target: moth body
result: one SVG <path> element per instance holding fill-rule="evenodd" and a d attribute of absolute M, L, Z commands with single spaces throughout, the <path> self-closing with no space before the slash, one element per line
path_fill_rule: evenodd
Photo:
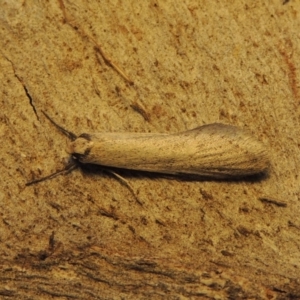
<path fill-rule="evenodd" d="M 264 145 L 246 131 L 234 126 L 214 123 L 183 132 L 172 134 L 150 133 L 104 133 L 82 134 L 70 144 L 70 153 L 82 163 L 87 163 L 120 168 L 162 173 L 169 174 L 189 174 L 215 178 L 230 178 L 247 176 L 265 172 L 269 166 L 269 162 L 266 149 Z"/>

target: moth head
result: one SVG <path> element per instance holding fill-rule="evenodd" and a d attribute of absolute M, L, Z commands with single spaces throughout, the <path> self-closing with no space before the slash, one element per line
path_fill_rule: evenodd
<path fill-rule="evenodd" d="M 89 134 L 83 133 L 70 144 L 70 147 L 69 151 L 73 158 L 79 161 L 84 163 L 85 159 L 85 158 L 90 152 L 93 145 L 93 142 L 91 141 L 91 137 Z"/>

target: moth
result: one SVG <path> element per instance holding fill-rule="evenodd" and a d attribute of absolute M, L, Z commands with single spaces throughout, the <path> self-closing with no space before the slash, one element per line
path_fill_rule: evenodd
<path fill-rule="evenodd" d="M 30 181 L 27 185 L 39 182 L 75 168 L 78 162 L 85 164 L 95 164 L 103 166 L 175 175 L 187 174 L 216 179 L 234 179 L 266 172 L 270 165 L 266 147 L 247 131 L 235 126 L 218 123 L 208 124 L 189 130 L 177 133 L 130 133 L 126 132 L 118 133 L 84 133 L 78 136 L 55 123 L 44 111 L 46 117 L 67 136 L 71 139 L 69 151 L 73 159 L 72 163 L 62 170 L 43 178 Z"/>

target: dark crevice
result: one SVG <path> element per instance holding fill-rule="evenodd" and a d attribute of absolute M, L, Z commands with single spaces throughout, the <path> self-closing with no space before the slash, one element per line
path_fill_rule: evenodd
<path fill-rule="evenodd" d="M 3 55 L 10 63 L 12 67 L 14 74 L 14 75 L 18 80 L 21 84 L 22 85 L 26 95 L 29 100 L 29 102 L 33 110 L 35 115 L 36 115 L 37 120 L 39 120 L 39 118 L 35 107 L 33 103 L 33 99 L 28 90 L 26 86 L 23 81 L 16 72 L 13 62 L 7 57 L 4 55 Z"/>
<path fill-rule="evenodd" d="M 29 100 L 30 106 L 31 106 L 33 110 L 35 115 L 36 115 L 37 119 L 38 121 L 39 119 L 39 118 L 35 107 L 33 103 L 33 99 L 28 90 L 26 86 L 22 81 L 20 77 L 19 79 L 19 77 L 15 72 L 15 76 L 19 81 L 22 85 L 26 95 Z"/>
<path fill-rule="evenodd" d="M 33 103 L 33 100 L 31 96 L 28 91 L 27 87 L 24 85 L 23 85 L 25 92 L 28 98 L 29 98 L 29 102 L 31 106 L 32 107 L 35 114 L 38 120 L 39 120 L 39 118 L 35 107 Z"/>

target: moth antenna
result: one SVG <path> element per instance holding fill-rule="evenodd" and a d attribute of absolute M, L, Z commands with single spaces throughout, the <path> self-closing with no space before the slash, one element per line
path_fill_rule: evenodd
<path fill-rule="evenodd" d="M 64 169 L 57 171 L 47 176 L 25 183 L 27 184 L 24 185 L 29 186 L 46 180 L 51 179 L 59 175 L 63 174 L 67 174 L 71 172 L 79 166 L 76 162 L 73 161 L 67 165 L 66 166 Z"/>
<path fill-rule="evenodd" d="M 46 114 L 42 109 L 42 112 L 49 121 L 54 125 L 63 133 L 72 141 L 76 140 L 77 139 L 77 135 L 76 135 L 72 132 L 67 130 L 59 125 L 53 120 L 50 118 L 48 114 Z"/>

